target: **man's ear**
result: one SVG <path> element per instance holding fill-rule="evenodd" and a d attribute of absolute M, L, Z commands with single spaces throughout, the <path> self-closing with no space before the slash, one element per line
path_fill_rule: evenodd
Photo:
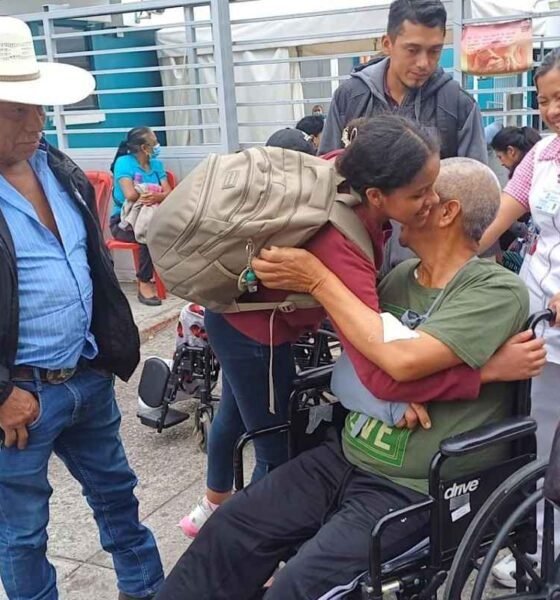
<path fill-rule="evenodd" d="M 392 47 L 393 46 L 391 38 L 388 34 L 384 34 L 381 39 L 381 48 L 383 52 L 386 56 L 390 56 L 391 55 Z"/>
<path fill-rule="evenodd" d="M 457 200 L 452 199 L 445 202 L 440 205 L 440 211 L 441 213 L 439 227 L 448 227 L 454 223 L 459 216 L 462 210 L 460 202 Z"/>
<path fill-rule="evenodd" d="M 368 204 L 374 207 L 379 209 L 382 205 L 383 197 L 382 192 L 377 188 L 368 188 L 365 192 Z"/>

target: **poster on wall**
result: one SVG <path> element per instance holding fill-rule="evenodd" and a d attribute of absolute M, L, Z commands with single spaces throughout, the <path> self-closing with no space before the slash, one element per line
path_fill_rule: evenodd
<path fill-rule="evenodd" d="M 499 75 L 516 73 L 526 71 L 532 68 L 533 63 L 532 40 L 533 29 L 531 19 L 524 19 L 501 23 L 494 23 L 479 25 L 467 25 L 463 27 L 461 45 L 461 71 L 474 75 Z"/>

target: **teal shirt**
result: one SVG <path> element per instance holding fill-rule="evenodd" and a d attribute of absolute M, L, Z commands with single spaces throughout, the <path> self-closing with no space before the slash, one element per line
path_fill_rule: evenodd
<path fill-rule="evenodd" d="M 134 181 L 134 176 L 139 172 L 142 176 L 142 182 L 160 185 L 167 178 L 163 164 L 159 159 L 150 159 L 148 170 L 144 170 L 134 154 L 128 154 L 118 158 L 115 164 L 114 171 L 114 185 L 113 196 L 114 206 L 111 216 L 120 215 L 122 206 L 124 204 L 125 198 L 123 191 L 119 183 L 120 179 L 127 178 Z"/>

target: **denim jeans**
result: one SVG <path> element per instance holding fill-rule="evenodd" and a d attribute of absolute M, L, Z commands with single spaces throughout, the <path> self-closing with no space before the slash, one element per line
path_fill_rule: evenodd
<path fill-rule="evenodd" d="M 0 572 L 9 600 L 58 600 L 55 570 L 46 557 L 49 514 L 49 500 L 52 490 L 47 477 L 48 460 L 53 452 L 61 458 L 70 472 L 82 485 L 83 493 L 93 512 L 99 528 L 101 544 L 112 556 L 120 590 L 132 596 L 143 597 L 155 592 L 163 583 L 163 570 L 155 541 L 150 531 L 139 522 L 138 503 L 133 491 L 137 480 L 127 461 L 119 432 L 121 416 L 115 400 L 112 377 L 86 367 L 64 384 L 54 385 L 43 383 L 38 379 L 34 382 L 15 382 L 17 386 L 37 394 L 40 404 L 40 416 L 29 428 L 29 444 L 24 451 L 13 447 L 0 449 Z"/>
<path fill-rule="evenodd" d="M 223 316 L 206 310 L 205 325 L 211 346 L 219 361 L 222 369 L 222 391 L 220 405 L 212 425 L 208 443 L 208 461 L 207 484 L 209 489 L 218 492 L 226 492 L 232 489 L 233 479 L 233 453 L 237 439 L 245 432 L 286 422 L 288 415 L 288 404 L 295 372 L 295 365 L 290 343 L 274 346 L 273 369 L 275 400 L 275 415 L 269 411 L 269 366 L 270 348 L 250 339 L 231 326 Z M 288 459 L 287 435 L 282 434 L 262 437 L 254 441 L 256 464 L 251 481 L 256 481 Z"/>

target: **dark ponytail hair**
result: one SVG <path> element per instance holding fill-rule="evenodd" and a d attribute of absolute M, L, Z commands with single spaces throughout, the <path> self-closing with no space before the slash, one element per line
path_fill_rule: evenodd
<path fill-rule="evenodd" d="M 534 78 L 535 84 L 538 89 L 538 81 L 540 78 L 556 68 L 560 69 L 560 47 L 557 47 L 546 55 L 541 64 L 536 70 Z"/>
<path fill-rule="evenodd" d="M 430 156 L 439 153 L 440 148 L 437 139 L 425 128 L 404 117 L 388 113 L 384 113 L 362 122 L 355 137 L 350 144 L 338 158 L 336 163 L 337 169 L 353 189 L 366 199 L 366 190 L 370 188 L 379 188 L 384 194 L 409 184 L 425 165 Z"/>
<path fill-rule="evenodd" d="M 541 140 L 541 137 L 537 130 L 531 127 L 517 127 L 512 126 L 504 128 L 497 133 L 492 140 L 491 147 L 496 151 L 506 152 L 510 146 L 521 151 L 524 156 L 531 150 L 533 146 Z"/>
<path fill-rule="evenodd" d="M 132 153 L 133 154 L 139 152 L 141 148 L 141 146 L 145 144 L 147 136 L 151 133 L 151 128 L 143 126 L 145 127 L 137 127 L 130 130 L 127 134 L 127 138 L 120 143 L 110 168 L 111 172 L 114 173 L 115 164 L 119 157 Z"/>

